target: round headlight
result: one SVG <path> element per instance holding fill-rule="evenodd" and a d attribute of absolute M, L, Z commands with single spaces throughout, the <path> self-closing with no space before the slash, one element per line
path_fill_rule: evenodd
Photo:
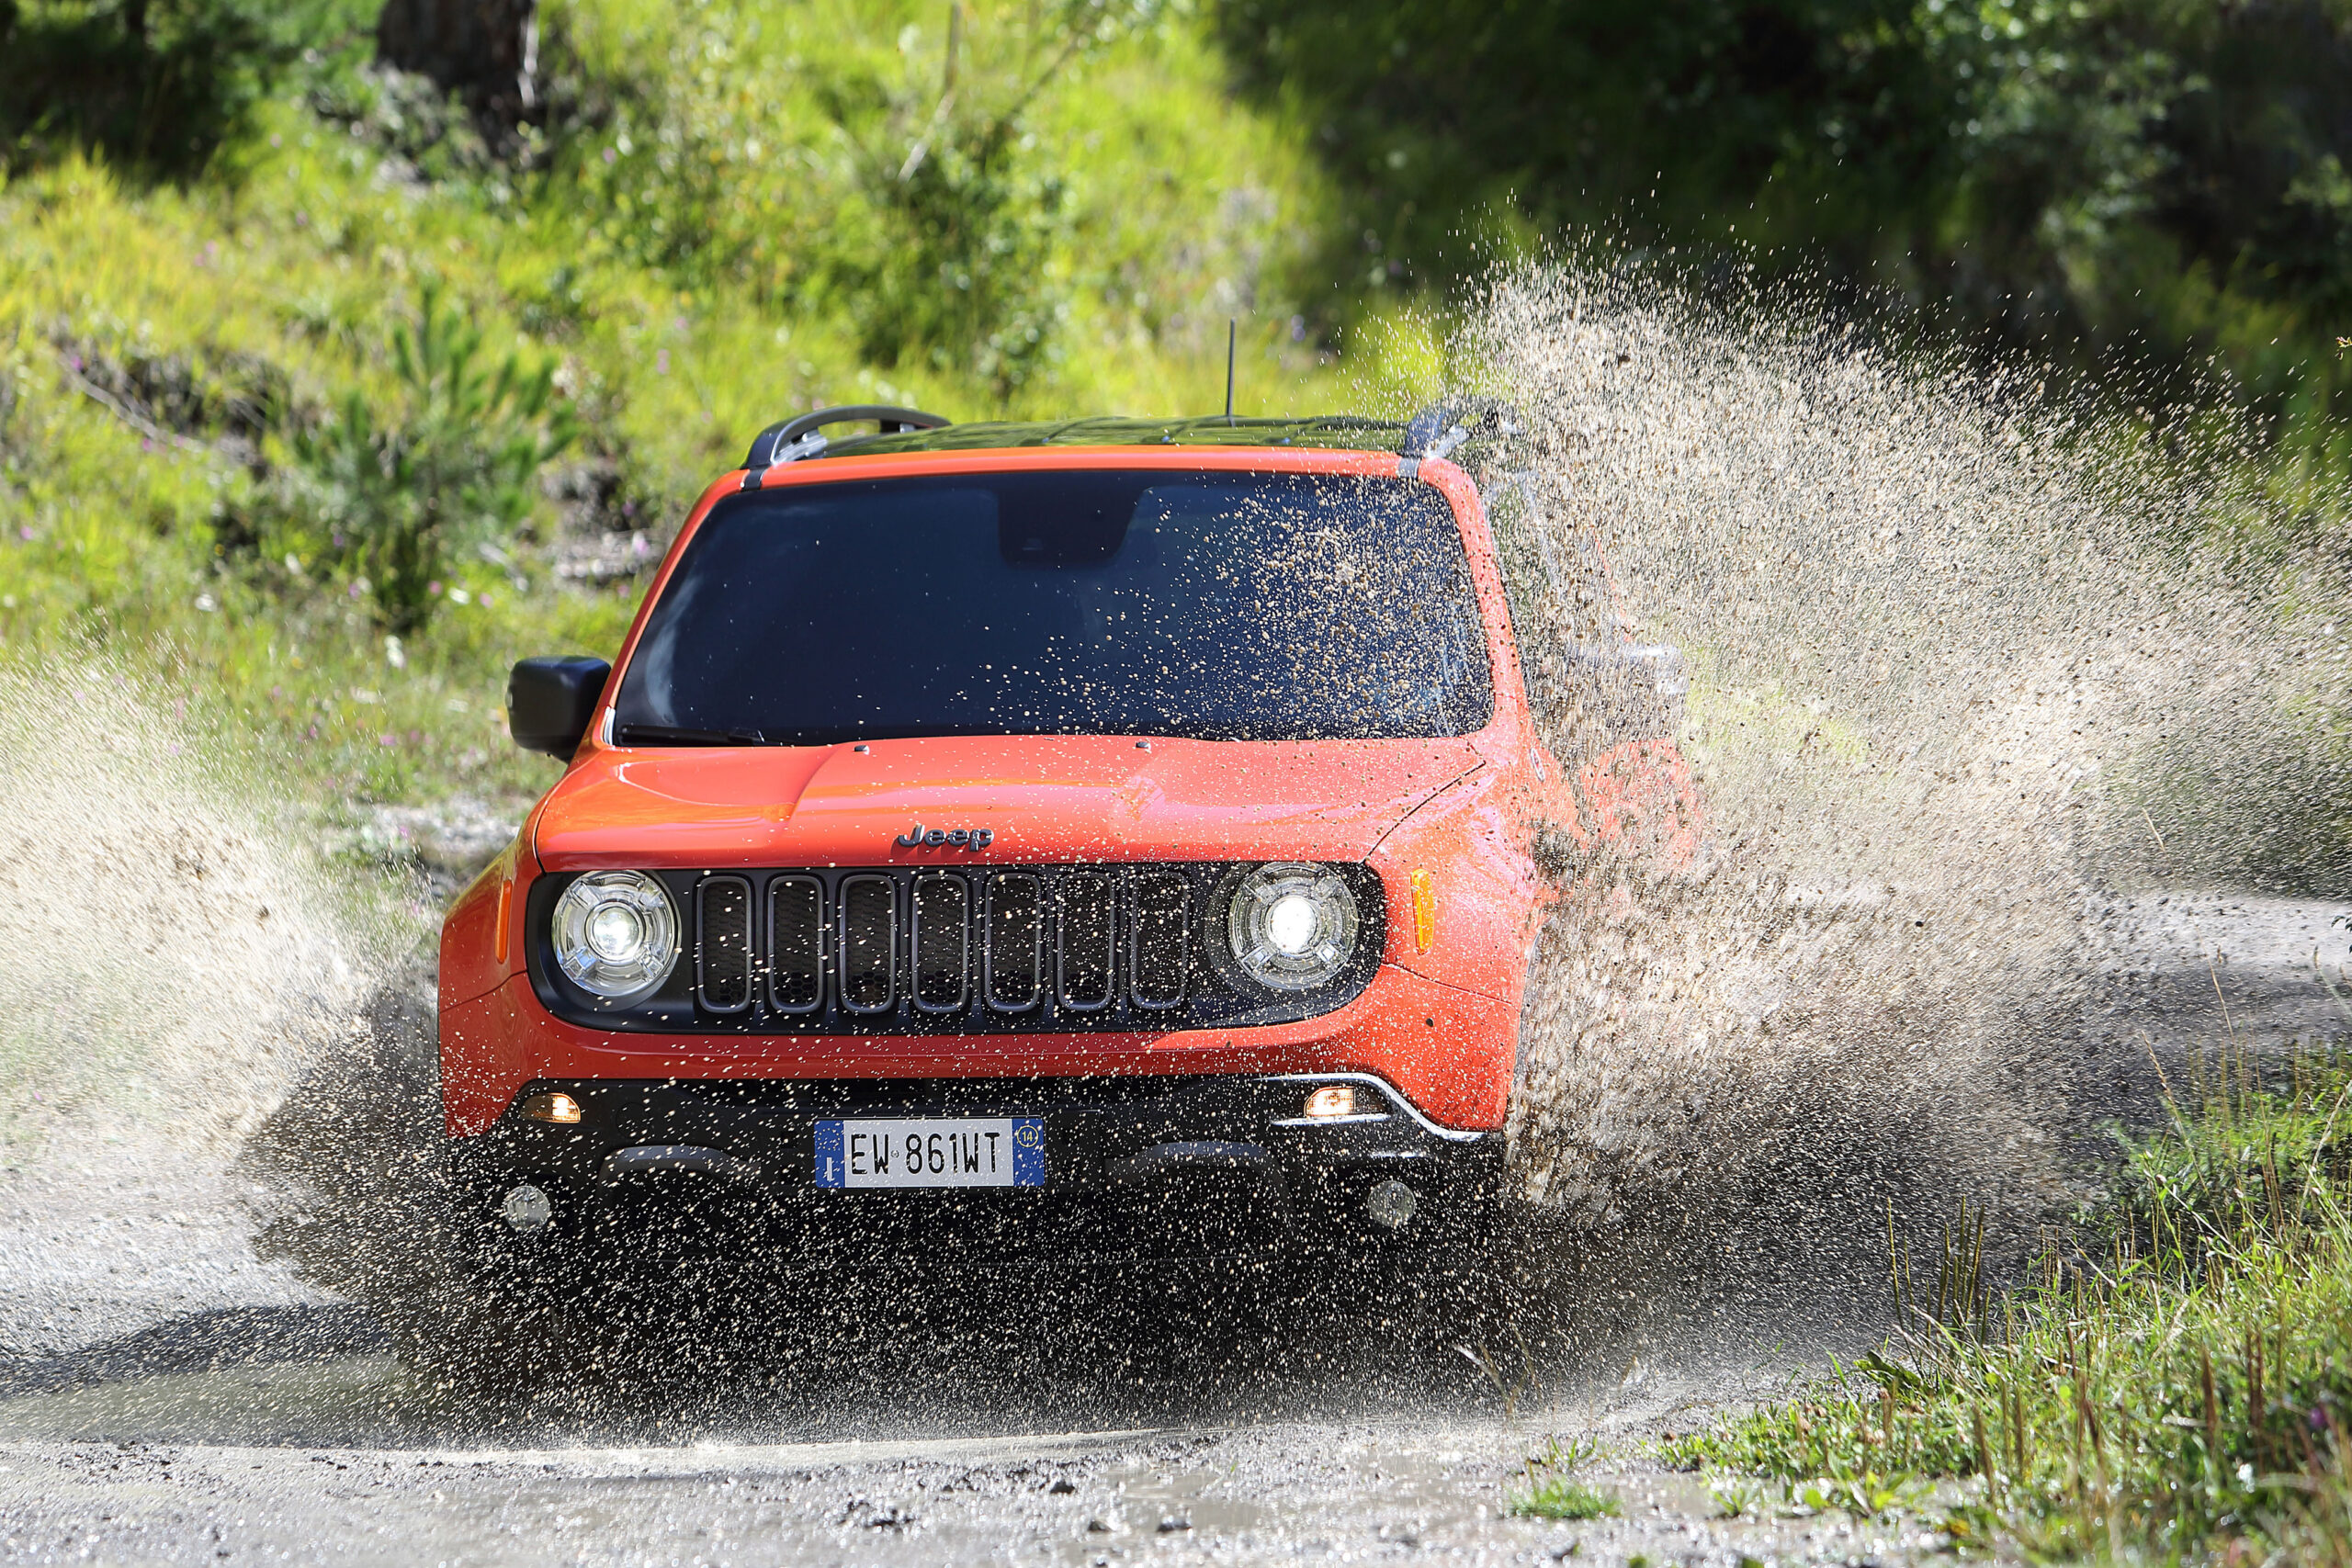
<path fill-rule="evenodd" d="M 666 890 L 657 879 L 635 870 L 590 873 L 571 882 L 559 897 L 552 917 L 552 943 L 557 963 L 568 978 L 590 993 L 611 999 L 633 998 L 658 987 L 669 976 L 679 954 L 677 913 Z"/>
<path fill-rule="evenodd" d="M 1281 990 L 1303 990 L 1327 984 L 1339 975 L 1354 951 L 1358 929 L 1357 901 L 1344 882 L 1329 867 L 1302 863 L 1276 863 L 1258 867 L 1244 877 L 1233 896 L 1228 912 L 1227 935 L 1233 956 L 1243 971 L 1261 984 Z"/>

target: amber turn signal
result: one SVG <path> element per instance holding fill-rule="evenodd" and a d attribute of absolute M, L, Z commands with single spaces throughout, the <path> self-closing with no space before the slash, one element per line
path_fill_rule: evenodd
<path fill-rule="evenodd" d="M 1427 953 L 1433 946 L 1435 938 L 1435 900 L 1430 872 L 1416 868 L 1409 874 L 1414 936 L 1417 952 Z"/>
<path fill-rule="evenodd" d="M 575 1099 L 568 1094 L 558 1091 L 532 1095 L 522 1103 L 521 1111 L 525 1117 L 547 1122 L 561 1124 L 576 1124 L 582 1121 L 582 1108 Z"/>
<path fill-rule="evenodd" d="M 1313 1090 L 1306 1099 L 1303 1113 L 1306 1118 L 1316 1119 L 1345 1117 L 1355 1113 L 1355 1090 L 1351 1085 L 1322 1086 Z"/>

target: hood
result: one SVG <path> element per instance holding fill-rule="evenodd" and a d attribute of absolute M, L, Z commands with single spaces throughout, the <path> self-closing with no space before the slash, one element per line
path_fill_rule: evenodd
<path fill-rule="evenodd" d="M 902 862 L 985 863 L 1250 859 L 1361 860 L 1418 805 L 1480 763 L 1469 739 L 1283 742 L 1223 742 L 1083 737 L 987 737 L 874 741 L 865 753 L 849 747 L 595 750 L 578 761 L 539 810 L 533 847 L 550 871 L 618 865 L 658 867 L 881 865 Z M 920 829 L 988 831 L 985 850 L 907 846 L 896 841 Z"/>

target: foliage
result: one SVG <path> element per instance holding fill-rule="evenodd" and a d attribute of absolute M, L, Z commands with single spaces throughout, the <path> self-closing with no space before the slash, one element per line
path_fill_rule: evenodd
<path fill-rule="evenodd" d="M 1781 1403 L 1668 1445 L 1669 1460 L 1786 1479 L 1798 1504 L 1863 1511 L 1920 1506 L 1927 1483 L 1974 1478 L 1945 1525 L 1956 1542 L 2005 1535 L 2031 1556 L 2142 1551 L 2166 1557 L 2212 1550 L 2219 1540 L 2346 1554 L 2352 1494 L 2343 1438 L 2352 1413 L 2352 1060 L 2335 1051 L 2296 1055 L 2277 1085 L 2261 1086 L 2250 1049 L 2233 1048 L 2197 1062 L 2190 1103 L 2162 1136 L 2127 1143 L 2114 1198 L 2041 1258 L 2027 1287 L 1996 1299 L 1983 1274 L 1981 1229 L 1962 1213 L 1930 1280 L 1899 1259 L 1894 1280 L 1900 1327 L 1890 1346 Z"/>
<path fill-rule="evenodd" d="M 1063 180 L 1021 158 L 1019 117 L 1030 96 L 1027 92 L 991 112 L 970 84 L 943 85 L 934 105 L 870 74 L 828 86 L 825 99 L 836 123 L 849 132 L 859 198 L 843 216 L 865 233 L 828 258 L 826 283 L 858 324 L 861 351 L 876 366 L 893 369 L 911 355 L 925 355 L 944 369 L 960 349 L 975 353 L 972 368 L 1001 391 L 1021 384 L 1042 359 L 1058 321 L 1048 260 L 1067 224 Z M 1083 33 L 1073 36 L 1040 84 L 1070 54 Z"/>
<path fill-rule="evenodd" d="M 74 147 L 100 150 L 124 165 L 175 179 L 194 175 L 280 79 L 306 44 L 329 36 L 353 20 L 346 0 L 309 0 L 290 6 L 253 0 L 0 0 L 0 166 L 40 163 Z"/>
<path fill-rule="evenodd" d="M 96 143 L 57 139 L 0 183 L 0 643 L 25 659 L 101 652 L 177 688 L 211 694 L 324 800 L 355 803 L 536 793 L 552 765 L 506 744 L 499 708 L 507 666 L 519 656 L 616 649 L 651 565 L 696 494 L 775 419 L 818 403 L 908 401 L 953 414 L 1202 412 L 1222 399 L 1226 316 L 1241 313 L 1243 411 L 1351 407 L 1362 400 L 1291 336 L 1286 276 L 1323 198 L 1311 169 L 1267 120 L 1223 96 L 1217 63 L 1194 29 L 1164 14 L 1099 29 L 1017 112 L 1009 171 L 1059 182 L 1049 245 L 1030 256 L 1054 310 L 1049 349 L 1000 377 L 979 344 L 922 344 L 880 368 L 842 279 L 901 231 L 849 222 L 863 176 L 818 88 L 870 71 L 929 113 L 944 73 L 946 0 L 731 7 L 723 0 L 550 0 L 543 11 L 546 128 L 517 154 L 493 153 L 420 81 L 367 64 L 365 25 L 333 32 L 250 103 L 202 168 L 172 182 Z M 568 410 L 579 436 L 538 478 L 448 531 L 431 620 L 392 644 L 359 533 L 334 544 L 346 487 L 381 495 L 381 456 L 430 400 L 396 358 L 427 283 L 481 335 L 468 374 L 492 387 L 502 361 L 554 366 L 557 389 L 535 427 Z M 1006 2 L 966 8 L 957 100 L 1001 115 L 1057 56 L 1029 45 L 1029 7 Z M 663 119 L 596 118 L 622 88 L 707 116 L 662 142 Z M 1038 38 L 1072 14 L 1039 6 Z M 725 161 L 706 182 L 686 153 Z M 475 449 L 494 457 L 508 437 L 492 430 Z"/>
<path fill-rule="evenodd" d="M 1564 1520 L 1582 1520 L 1617 1516 L 1623 1509 L 1619 1498 L 1577 1480 L 1573 1472 L 1599 1457 L 1600 1446 L 1589 1438 L 1577 1438 L 1565 1445 L 1555 1436 L 1542 1451 L 1527 1457 L 1523 1486 L 1506 1495 L 1506 1511 L 1518 1516 Z"/>
<path fill-rule="evenodd" d="M 1543 1478 L 1524 1492 L 1513 1495 L 1507 1502 L 1508 1512 L 1522 1517 L 1573 1521 L 1617 1516 L 1623 1510 L 1619 1499 L 1566 1475 L 1553 1474 Z"/>
<path fill-rule="evenodd" d="M 1891 290 L 1919 319 L 2114 373 L 2137 365 L 2137 396 L 2201 398 L 2204 360 L 2216 353 L 2246 393 L 2306 450 L 2352 410 L 2352 378 L 2327 346 L 2352 316 L 2352 17 L 2342 0 L 1721 0 L 1669 7 L 1615 0 L 1408 0 L 1372 14 L 1336 0 L 1222 0 L 1216 24 L 1247 86 L 1295 115 L 1347 191 L 1328 265 L 1369 289 L 1473 276 L 1486 254 L 1570 231 L 1603 231 L 1626 245 L 1736 260 L 1832 288 Z"/>
<path fill-rule="evenodd" d="M 831 314 L 852 327 L 859 355 L 879 370 L 923 369 L 978 379 L 1000 403 L 1047 369 L 1086 293 L 1123 295 L 1107 266 L 1123 261 L 1172 282 L 1170 260 L 1092 244 L 1121 190 L 1085 199 L 1085 165 L 1072 134 L 1095 146 L 1146 117 L 1100 97 L 1084 130 L 1053 123 L 1086 69 L 1139 43 L 1148 54 L 1185 47 L 1153 0 L 1115 10 L 1098 0 L 1012 11 L 955 5 L 909 16 L 884 47 L 872 22 L 814 5 L 811 27 L 783 29 L 761 8 L 718 4 L 697 8 L 689 26 L 650 37 L 643 15 L 618 4 L 561 7 L 550 18 L 549 186 L 583 209 L 620 214 L 625 229 L 603 228 L 597 240 L 695 283 L 732 279 L 773 309 Z M 799 89 L 782 106 L 768 86 L 782 77 Z M 1123 169 L 1118 184 L 1156 179 L 1141 166 Z"/>
<path fill-rule="evenodd" d="M 405 400 L 389 422 L 379 423 L 368 399 L 356 389 L 347 392 L 337 415 L 293 435 L 296 467 L 287 474 L 262 535 L 266 555 L 288 560 L 290 570 L 322 570 L 372 597 L 379 622 L 394 636 L 411 637 L 426 623 L 440 593 L 451 548 L 487 546 L 496 558 L 532 508 L 539 470 L 571 444 L 578 431 L 572 410 L 553 399 L 553 364 L 528 367 L 511 350 L 492 365 L 483 352 L 483 333 L 428 282 L 421 291 L 416 320 L 391 328 L 392 358 Z"/>

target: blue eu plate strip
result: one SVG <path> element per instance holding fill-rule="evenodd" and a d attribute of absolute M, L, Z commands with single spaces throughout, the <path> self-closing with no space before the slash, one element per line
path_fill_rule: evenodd
<path fill-rule="evenodd" d="M 1042 1118 L 1030 1117 L 1012 1119 L 1012 1151 L 1013 1186 L 1042 1186 L 1045 1182 L 1045 1146 L 1044 1125 Z"/>
<path fill-rule="evenodd" d="M 837 1188 L 844 1186 L 845 1175 L 842 1149 L 842 1126 L 839 1121 L 820 1121 L 815 1126 L 815 1169 L 818 1187 Z"/>

